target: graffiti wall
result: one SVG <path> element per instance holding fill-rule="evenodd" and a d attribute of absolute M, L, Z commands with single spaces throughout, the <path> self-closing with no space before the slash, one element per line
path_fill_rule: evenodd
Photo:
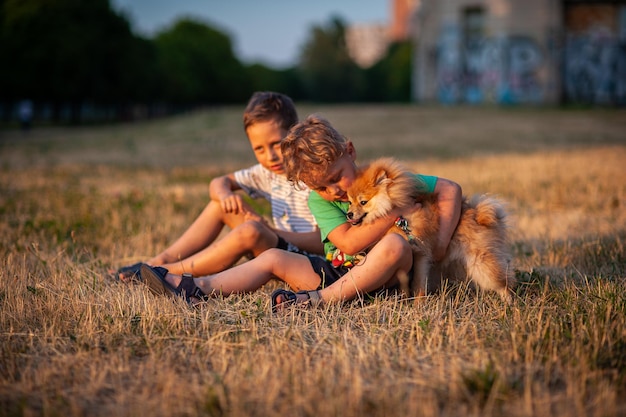
<path fill-rule="evenodd" d="M 445 103 L 542 103 L 546 100 L 561 98 L 568 103 L 611 105 L 626 105 L 626 6 L 622 3 L 581 3 L 565 4 L 563 26 L 546 29 L 545 40 L 523 35 L 490 37 L 486 36 L 468 36 L 467 26 L 462 21 L 444 24 L 437 36 L 435 51 L 436 89 L 438 101 Z"/>
<path fill-rule="evenodd" d="M 626 6 L 618 7 L 611 5 L 576 5 L 569 8 L 566 12 L 566 39 L 564 48 L 563 79 L 565 98 L 568 102 L 599 104 L 626 104 Z"/>
<path fill-rule="evenodd" d="M 438 45 L 437 80 L 439 100 L 444 103 L 458 103 L 462 102 L 473 103 L 489 102 L 504 103 L 540 103 L 543 99 L 543 87 L 538 76 L 538 72 L 544 60 L 541 50 L 536 42 L 529 37 L 519 36 L 474 39 L 470 42 L 463 41 L 459 29 L 452 24 L 444 29 Z"/>
<path fill-rule="evenodd" d="M 600 32 L 596 34 L 582 35 L 572 35 L 568 37 L 565 47 L 564 70 L 564 83 L 566 100 L 573 102 L 601 104 L 626 104 L 626 51 L 625 44 L 612 37 Z"/>

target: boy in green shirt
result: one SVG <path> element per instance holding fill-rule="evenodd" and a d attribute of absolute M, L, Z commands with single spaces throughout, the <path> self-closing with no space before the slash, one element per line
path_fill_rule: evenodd
<path fill-rule="evenodd" d="M 346 223 L 346 214 L 349 209 L 349 203 L 345 201 L 333 201 L 325 200 L 318 192 L 312 192 L 309 197 L 308 203 L 311 211 L 315 217 L 319 227 L 326 257 L 335 267 L 342 265 L 352 267 L 355 263 L 355 257 L 350 255 L 345 254 L 336 247 L 328 238 L 329 233 L 337 227 Z M 421 186 L 420 193 L 434 193 L 438 178 L 433 176 L 427 176 L 419 174 L 414 174 Z"/>

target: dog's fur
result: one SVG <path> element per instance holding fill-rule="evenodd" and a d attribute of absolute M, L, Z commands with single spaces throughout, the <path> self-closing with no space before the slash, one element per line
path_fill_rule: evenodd
<path fill-rule="evenodd" d="M 433 251 L 436 244 L 439 227 L 439 211 L 433 195 L 420 194 L 418 179 L 393 158 L 382 158 L 360 168 L 356 179 L 348 191 L 350 207 L 347 217 L 352 224 L 366 224 L 386 215 L 395 207 L 409 209 L 419 202 L 423 206 L 404 215 L 410 227 L 408 233 L 394 225 L 389 232 L 400 233 L 410 242 L 414 253 L 414 274 L 410 287 L 412 294 L 418 296 L 425 295 L 443 277 L 450 280 L 461 281 L 470 279 L 483 289 L 496 291 L 506 302 L 511 302 L 515 278 L 510 264 L 511 256 L 507 239 L 506 213 L 502 203 L 486 195 L 477 195 L 469 199 L 463 198 L 461 217 L 450 243 L 444 259 L 433 268 Z M 436 268 L 438 273 L 429 275 Z"/>

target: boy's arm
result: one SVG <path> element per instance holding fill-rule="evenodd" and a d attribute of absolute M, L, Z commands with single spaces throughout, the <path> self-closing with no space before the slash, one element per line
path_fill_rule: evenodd
<path fill-rule="evenodd" d="M 287 241 L 297 246 L 298 248 L 307 252 L 322 255 L 324 254 L 324 248 L 320 236 L 320 231 L 317 229 L 311 232 L 291 232 L 273 229 L 277 234 Z"/>
<path fill-rule="evenodd" d="M 336 227 L 328 234 L 328 238 L 338 249 L 347 254 L 356 254 L 368 248 L 382 238 L 393 224 L 401 212 L 397 210 L 393 210 L 387 217 L 382 217 L 367 225 L 353 226 L 346 221 L 346 222 Z"/>
<path fill-rule="evenodd" d="M 220 202 L 222 209 L 225 213 L 230 213 L 237 214 L 244 211 L 244 202 L 241 195 L 233 192 L 241 189 L 233 174 L 228 174 L 223 176 L 217 177 L 210 181 L 209 190 L 211 199 Z"/>
<path fill-rule="evenodd" d="M 462 203 L 462 190 L 460 185 L 452 181 L 442 178 L 438 178 L 434 192 L 437 197 L 437 203 L 439 208 L 440 216 L 439 232 L 437 244 L 433 254 L 435 261 L 440 261 L 445 255 L 452 236 L 458 224 L 460 218 Z"/>

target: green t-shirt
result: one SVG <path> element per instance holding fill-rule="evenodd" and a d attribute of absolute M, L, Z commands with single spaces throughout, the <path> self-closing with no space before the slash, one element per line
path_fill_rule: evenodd
<path fill-rule="evenodd" d="M 338 201 L 328 201 L 324 199 L 316 192 L 312 191 L 309 196 L 308 205 L 311 212 L 315 218 L 321 233 L 321 238 L 324 244 L 325 253 L 328 260 L 331 260 L 337 248 L 328 240 L 328 234 L 337 227 L 347 222 L 346 216 L 350 203 Z M 438 177 L 415 174 L 416 177 L 423 186 L 419 191 L 425 193 L 432 193 L 434 191 Z"/>

